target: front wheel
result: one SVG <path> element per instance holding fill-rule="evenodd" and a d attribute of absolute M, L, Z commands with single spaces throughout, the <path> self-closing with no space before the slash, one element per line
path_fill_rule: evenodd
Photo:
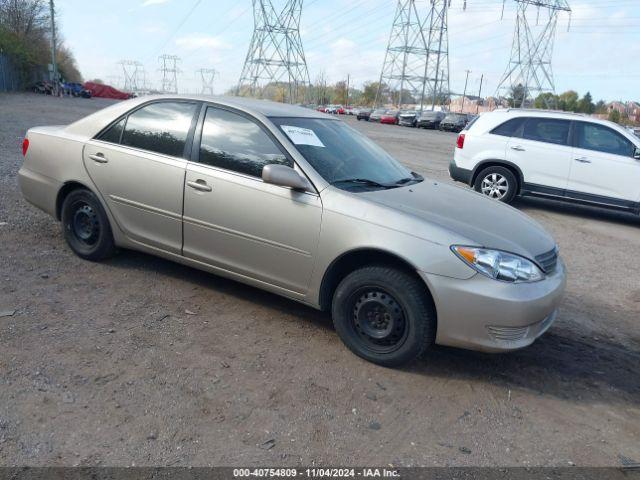
<path fill-rule="evenodd" d="M 62 206 L 62 224 L 64 237 L 71 249 L 80 257 L 87 260 L 96 261 L 105 259 L 113 255 L 116 250 L 108 218 L 98 199 L 92 192 L 82 189 L 71 191 L 65 199 Z"/>
<path fill-rule="evenodd" d="M 518 191 L 518 183 L 516 178 L 512 171 L 502 166 L 491 166 L 481 171 L 476 178 L 474 185 L 474 189 L 478 192 L 493 199 L 506 203 L 511 203 L 516 196 Z"/>
<path fill-rule="evenodd" d="M 409 363 L 418 357 L 434 342 L 436 330 L 436 321 L 433 305 L 425 284 L 409 272 L 381 265 L 361 268 L 346 276 L 339 285 L 333 298 L 332 311 L 334 325 L 340 338 L 353 353 L 371 362 L 388 367 L 396 367 Z"/>

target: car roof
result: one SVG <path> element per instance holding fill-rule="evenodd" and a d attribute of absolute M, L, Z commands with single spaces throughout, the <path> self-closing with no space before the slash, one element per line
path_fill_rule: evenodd
<path fill-rule="evenodd" d="M 503 123 L 512 118 L 524 117 L 545 118 L 559 119 L 573 121 L 577 120 L 606 126 L 615 130 L 633 142 L 637 141 L 631 133 L 621 126 L 611 121 L 601 119 L 580 113 L 550 110 L 518 108 L 502 108 L 488 112 L 482 113 L 472 127 L 472 130 L 484 133 Z"/>
<path fill-rule="evenodd" d="M 265 100 L 261 100 L 244 97 L 218 96 L 164 94 L 166 95 L 153 95 L 143 96 L 115 103 L 110 106 L 69 125 L 65 130 L 69 134 L 81 137 L 93 137 L 113 121 L 139 106 L 149 102 L 179 100 L 179 101 L 192 100 L 211 103 L 237 109 L 258 117 L 288 117 L 326 119 L 336 121 L 335 117 L 308 108 Z"/>

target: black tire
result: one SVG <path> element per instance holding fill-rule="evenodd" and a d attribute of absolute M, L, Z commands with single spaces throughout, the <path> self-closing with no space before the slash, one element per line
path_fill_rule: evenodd
<path fill-rule="evenodd" d="M 111 229 L 107 215 L 97 197 L 91 192 L 85 189 L 78 189 L 69 193 L 64 200 L 61 211 L 63 234 L 66 241 L 75 254 L 84 259 L 92 261 L 104 260 L 114 255 L 116 250 Z"/>
<path fill-rule="evenodd" d="M 512 171 L 506 167 L 498 166 L 491 166 L 482 170 L 477 176 L 474 183 L 474 190 L 496 200 L 509 204 L 514 200 L 518 193 L 519 189 L 518 180 Z M 486 178 L 493 188 L 487 189 L 488 185 L 484 183 Z"/>
<path fill-rule="evenodd" d="M 361 268 L 347 275 L 338 286 L 334 295 L 332 305 L 332 315 L 335 328 L 341 339 L 352 352 L 370 362 L 387 367 L 396 367 L 404 365 L 418 358 L 435 340 L 436 328 L 436 320 L 434 308 L 425 284 L 409 272 L 386 266 L 380 265 Z"/>

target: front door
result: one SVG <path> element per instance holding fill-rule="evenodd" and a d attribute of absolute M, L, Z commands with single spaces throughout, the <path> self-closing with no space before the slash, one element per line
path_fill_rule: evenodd
<path fill-rule="evenodd" d="M 184 200 L 184 256 L 245 277 L 256 280 L 299 294 L 304 294 L 308 289 L 320 232 L 322 209 L 320 197 L 315 193 L 295 191 L 291 189 L 265 183 L 260 179 L 264 165 L 278 163 L 293 166 L 293 162 L 276 143 L 263 127 L 244 115 L 225 109 L 209 107 L 204 118 L 197 160 L 188 164 Z"/>
<path fill-rule="evenodd" d="M 539 187 L 546 187 L 548 192 L 558 195 L 562 195 L 567 186 L 571 163 L 572 148 L 569 144 L 570 121 L 564 120 L 540 117 L 531 117 L 526 119 L 519 136 L 510 138 L 507 148 L 507 159 L 521 169 L 526 184 L 525 188 L 545 191 Z"/>
<path fill-rule="evenodd" d="M 586 122 L 575 122 L 575 145 L 567 195 L 599 203 L 622 207 L 632 208 L 640 199 L 640 160 L 634 159 L 635 145 L 620 133 L 605 125 Z"/>
<path fill-rule="evenodd" d="M 84 150 L 84 165 L 119 227 L 131 240 L 180 254 L 182 246 L 182 217 L 184 181 L 187 162 L 185 156 L 188 138 L 199 104 L 191 102 L 156 102 L 140 108 L 118 122 L 96 139 L 86 143 Z"/>

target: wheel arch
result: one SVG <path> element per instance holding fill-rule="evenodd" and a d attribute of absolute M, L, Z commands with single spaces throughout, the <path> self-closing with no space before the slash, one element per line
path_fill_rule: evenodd
<path fill-rule="evenodd" d="M 55 214 L 55 218 L 59 221 L 61 220 L 62 206 L 67 196 L 73 191 L 79 189 L 84 189 L 89 191 L 93 191 L 88 186 L 78 181 L 74 180 L 64 183 L 63 185 L 59 190 L 56 197 Z"/>
<path fill-rule="evenodd" d="M 350 273 L 359 268 L 375 264 L 390 266 L 402 269 L 419 279 L 423 285 L 432 304 L 436 317 L 436 326 L 437 324 L 437 312 L 433 295 L 429 287 L 417 273 L 417 268 L 404 258 L 394 253 L 378 248 L 366 247 L 368 248 L 359 248 L 345 252 L 336 258 L 329 266 L 324 273 L 320 288 L 319 297 L 319 305 L 322 311 L 326 311 L 330 310 L 332 301 L 335 291 L 342 280 Z"/>
<path fill-rule="evenodd" d="M 524 176 L 521 169 L 515 164 L 511 162 L 505 160 L 489 159 L 490 160 L 485 160 L 479 163 L 473 170 L 470 181 L 470 185 L 472 186 L 475 184 L 477 177 L 482 170 L 488 167 L 494 166 L 498 166 L 506 168 L 510 170 L 515 175 L 518 182 L 518 190 L 516 193 L 516 195 L 521 192 L 524 184 Z"/>

